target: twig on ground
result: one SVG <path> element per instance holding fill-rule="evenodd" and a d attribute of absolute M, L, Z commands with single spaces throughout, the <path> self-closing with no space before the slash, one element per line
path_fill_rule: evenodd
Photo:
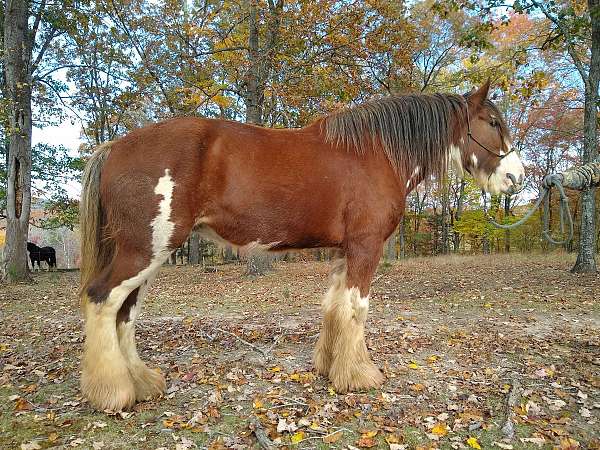
<path fill-rule="evenodd" d="M 286 336 L 287 336 L 286 334 L 282 334 L 278 336 L 273 343 L 266 352 L 268 354 L 270 354 L 274 348 L 279 342 L 280 340 Z"/>
<path fill-rule="evenodd" d="M 511 383 L 511 388 L 509 394 L 507 398 L 506 407 L 505 420 L 501 430 L 506 438 L 512 440 L 514 437 L 514 426 L 513 422 L 514 412 L 513 408 L 517 403 L 519 399 L 520 395 L 520 384 L 516 376 L 513 376 Z"/>
<path fill-rule="evenodd" d="M 310 406 L 306 403 L 292 398 L 282 397 L 285 400 L 289 402 L 290 403 L 286 403 L 278 405 L 273 406 L 267 409 L 278 409 L 280 408 L 293 406 L 305 408 L 309 407 Z"/>
<path fill-rule="evenodd" d="M 270 440 L 266 432 L 262 426 L 259 419 L 257 417 L 253 416 L 250 420 L 249 424 L 251 429 L 256 437 L 257 441 L 261 448 L 269 450 L 274 450 L 276 447 L 274 443 Z"/>
<path fill-rule="evenodd" d="M 266 350 L 263 349 L 245 340 L 234 333 L 228 331 L 217 327 L 216 330 L 222 333 L 232 336 L 245 345 L 251 348 L 262 355 L 263 357 L 267 358 L 271 352 L 281 339 L 285 337 L 285 334 L 278 336 L 270 347 Z"/>
<path fill-rule="evenodd" d="M 216 330 L 220 332 L 231 336 L 235 338 L 239 341 L 244 344 L 261 354 L 262 356 L 267 357 L 268 353 L 266 352 L 261 348 L 245 340 L 238 336 L 234 333 L 224 330 L 220 328 L 215 328 Z"/>

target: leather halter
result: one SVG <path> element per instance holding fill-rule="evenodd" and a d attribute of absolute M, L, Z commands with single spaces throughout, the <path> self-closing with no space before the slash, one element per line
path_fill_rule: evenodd
<path fill-rule="evenodd" d="M 468 103 L 468 99 L 464 99 L 466 100 L 466 107 L 467 129 L 467 134 L 468 138 L 472 140 L 482 148 L 493 155 L 501 159 L 505 158 L 507 156 L 516 150 L 514 148 L 506 153 L 502 154 L 496 153 L 495 151 L 491 150 L 487 147 L 478 141 L 472 134 L 470 124 L 469 110 Z M 500 136 L 503 143 L 504 141 L 501 134 Z"/>

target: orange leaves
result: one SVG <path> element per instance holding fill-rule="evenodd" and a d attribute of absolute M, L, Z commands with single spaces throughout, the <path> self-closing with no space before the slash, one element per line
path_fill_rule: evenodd
<path fill-rule="evenodd" d="M 33 408 L 30 402 L 24 398 L 23 398 L 19 396 L 15 396 L 18 397 L 14 399 L 14 410 L 18 412 L 27 411 L 31 410 Z"/>
<path fill-rule="evenodd" d="M 375 438 L 378 433 L 378 430 L 368 431 L 364 432 L 356 442 L 356 446 L 360 448 L 370 448 L 375 447 L 378 443 Z"/>

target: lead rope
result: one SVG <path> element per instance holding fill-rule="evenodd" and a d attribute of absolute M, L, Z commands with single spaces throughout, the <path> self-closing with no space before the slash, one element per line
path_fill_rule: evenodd
<path fill-rule="evenodd" d="M 571 241 L 574 234 L 574 228 L 567 197 L 562 184 L 560 176 L 552 175 L 547 175 L 544 179 L 541 189 L 541 193 L 531 209 L 520 219 L 516 222 L 511 224 L 501 224 L 495 221 L 488 212 L 486 204 L 486 198 L 485 191 L 482 191 L 483 205 L 484 213 L 488 221 L 497 228 L 508 230 L 514 229 L 523 224 L 529 219 L 544 201 L 544 206 L 542 210 L 543 224 L 542 234 L 547 241 L 556 245 L 562 245 Z M 549 222 L 550 212 L 549 194 L 553 185 L 559 192 L 560 197 L 559 212 L 561 234 L 565 235 L 565 221 L 568 225 L 569 230 L 566 239 L 562 240 L 557 240 L 552 237 L 550 233 L 550 226 Z"/>

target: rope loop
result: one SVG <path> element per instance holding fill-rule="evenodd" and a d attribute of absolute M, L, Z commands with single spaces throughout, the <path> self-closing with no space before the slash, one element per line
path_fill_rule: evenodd
<path fill-rule="evenodd" d="M 525 223 L 535 212 L 543 202 L 544 206 L 542 210 L 543 224 L 542 234 L 547 241 L 556 245 L 562 245 L 571 241 L 574 234 L 574 228 L 569 206 L 569 200 L 565 192 L 562 182 L 562 176 L 559 174 L 552 174 L 545 177 L 542 183 L 540 195 L 530 210 L 520 219 L 516 222 L 511 224 L 501 224 L 495 221 L 490 215 L 486 207 L 486 201 L 485 192 L 482 191 L 484 212 L 488 221 L 497 228 L 508 230 L 514 229 Z M 560 240 L 556 239 L 551 236 L 549 220 L 550 216 L 550 209 L 549 194 L 553 186 L 556 187 L 560 196 L 559 210 L 560 228 L 561 235 L 565 235 L 565 222 L 568 226 L 568 232 L 564 240 Z"/>

